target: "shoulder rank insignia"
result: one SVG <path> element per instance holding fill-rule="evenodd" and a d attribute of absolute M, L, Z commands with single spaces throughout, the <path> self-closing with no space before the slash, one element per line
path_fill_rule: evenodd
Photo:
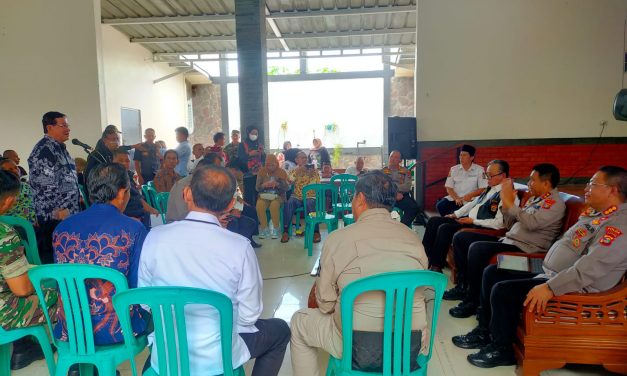
<path fill-rule="evenodd" d="M 603 213 L 605 215 L 609 215 L 613 213 L 617 210 L 617 207 L 614 205 L 606 209 Z"/>
<path fill-rule="evenodd" d="M 546 193 L 540 198 L 544 199 L 549 198 L 551 196 L 551 192 L 548 192 Z"/>
<path fill-rule="evenodd" d="M 542 204 L 542 208 L 545 209 L 549 209 L 557 202 L 553 199 L 545 199 Z"/>
<path fill-rule="evenodd" d="M 582 210 L 580 217 L 590 217 L 595 215 L 596 213 L 596 211 L 591 207 L 589 206 Z"/>
<path fill-rule="evenodd" d="M 607 226 L 605 229 L 605 233 L 599 241 L 600 244 L 604 246 L 610 246 L 613 242 L 615 240 L 623 234 L 621 230 L 615 227 L 611 226 Z"/>

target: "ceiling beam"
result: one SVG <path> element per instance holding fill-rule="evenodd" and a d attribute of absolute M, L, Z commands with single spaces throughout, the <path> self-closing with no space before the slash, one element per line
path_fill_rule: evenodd
<path fill-rule="evenodd" d="M 311 10 L 279 11 L 272 12 L 268 10 L 266 18 L 270 19 L 303 18 L 333 16 L 339 16 L 362 15 L 392 13 L 411 12 L 416 12 L 416 5 L 407 5 L 403 6 L 384 6 L 349 8 L 342 8 Z M 202 15 L 180 16 L 146 17 L 124 18 L 112 18 L 102 19 L 102 24 L 117 25 L 131 25 L 154 24 L 180 23 L 201 22 L 214 22 L 235 21 L 235 14 L 204 14 Z"/>
<path fill-rule="evenodd" d="M 265 11 L 266 19 L 275 36 L 278 38 L 285 51 L 290 51 L 290 49 L 285 40 L 285 39 L 282 38 L 282 34 L 279 28 L 274 19 L 267 17 L 270 13 L 270 11 L 267 5 L 265 5 Z"/>
<path fill-rule="evenodd" d="M 396 29 L 379 29 L 365 30 L 343 31 L 319 32 L 291 33 L 285 33 L 279 38 L 275 36 L 268 36 L 267 40 L 286 39 L 284 40 L 295 39 L 322 38 L 344 37 L 365 36 L 380 35 L 401 34 L 416 33 L 416 28 L 398 28 Z M 163 37 L 131 38 L 131 43 L 153 44 L 158 43 L 175 43 L 192 42 L 237 41 L 234 35 L 229 36 L 196 36 L 174 37 Z"/>
<path fill-rule="evenodd" d="M 191 67 L 186 69 L 181 69 L 175 72 L 159 78 L 155 80 L 153 80 L 153 84 L 156 84 L 160 82 L 176 76 L 178 75 L 188 73 L 195 69 Z"/>
<path fill-rule="evenodd" d="M 318 10 L 289 11 L 271 12 L 268 17 L 275 19 L 294 18 L 303 18 L 327 16 L 337 16 L 360 15 L 408 12 L 416 12 L 416 5 L 407 5 L 405 6 L 379 6 L 371 7 L 349 8 L 324 9 Z"/>
<path fill-rule="evenodd" d="M 230 14 L 207 14 L 209 15 L 185 16 L 176 16 L 154 17 L 126 18 L 106 19 L 102 19 L 102 24 L 117 25 L 131 25 L 154 24 L 190 23 L 193 22 L 206 22 L 229 21 L 234 21 L 235 19 L 234 15 Z"/>

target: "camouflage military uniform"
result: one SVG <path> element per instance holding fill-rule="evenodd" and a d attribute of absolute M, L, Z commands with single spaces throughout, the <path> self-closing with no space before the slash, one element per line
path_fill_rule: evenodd
<path fill-rule="evenodd" d="M 5 329 L 12 329 L 25 327 L 45 323 L 45 318 L 39 304 L 38 298 L 35 294 L 25 297 L 18 297 L 12 293 L 5 279 L 18 277 L 28 271 L 32 267 L 25 258 L 24 250 L 19 237 L 15 230 L 10 226 L 0 223 L 0 325 Z M 56 317 L 56 311 L 57 293 L 53 290 L 46 290 L 45 295 L 46 304 L 49 308 L 49 313 L 52 317 Z"/>

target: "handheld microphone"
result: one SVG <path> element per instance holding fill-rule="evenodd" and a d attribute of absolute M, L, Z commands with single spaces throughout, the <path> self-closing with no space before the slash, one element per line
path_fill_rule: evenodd
<path fill-rule="evenodd" d="M 92 150 L 94 149 L 90 146 L 82 142 L 75 138 L 71 140 L 72 144 L 83 147 L 87 153 L 88 150 Z"/>

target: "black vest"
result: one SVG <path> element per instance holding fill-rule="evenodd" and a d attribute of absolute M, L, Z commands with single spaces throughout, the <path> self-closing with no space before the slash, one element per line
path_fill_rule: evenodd
<path fill-rule="evenodd" d="M 500 195 L 500 191 L 495 193 L 487 200 L 482 204 L 481 204 L 477 213 L 477 219 L 494 219 L 498 211 L 499 204 L 501 200 Z M 480 202 L 484 197 L 484 195 L 488 195 L 489 191 L 485 191 L 481 196 L 479 200 Z"/>

